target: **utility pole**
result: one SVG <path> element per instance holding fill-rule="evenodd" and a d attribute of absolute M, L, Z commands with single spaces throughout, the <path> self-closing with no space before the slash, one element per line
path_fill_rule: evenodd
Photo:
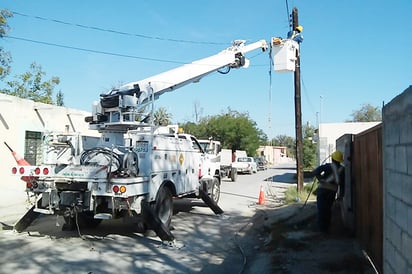
<path fill-rule="evenodd" d="M 300 63 L 300 49 L 296 51 L 296 57 L 294 77 L 295 97 L 294 96 L 295 102 L 295 118 L 296 140 L 296 161 L 297 167 L 296 171 L 297 179 L 297 192 L 301 193 L 303 186 L 303 142 L 301 110 L 301 96 Z M 295 31 L 297 26 L 299 26 L 298 21 L 298 11 L 295 6 L 292 11 L 292 31 Z"/>

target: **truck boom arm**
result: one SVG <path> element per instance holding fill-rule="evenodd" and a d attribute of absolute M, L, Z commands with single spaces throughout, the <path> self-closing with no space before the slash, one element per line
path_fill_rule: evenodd
<path fill-rule="evenodd" d="M 120 92 L 133 89 L 138 85 L 141 92 L 138 97 L 138 103 L 143 104 L 149 99 L 151 92 L 155 99 L 158 99 L 163 93 L 175 90 L 188 84 L 200 81 L 200 79 L 209 74 L 225 67 L 234 68 L 239 68 L 243 66 L 247 67 L 248 63 L 244 56 L 245 53 L 258 49 L 267 50 L 267 44 L 265 40 L 261 40 L 257 42 L 247 45 L 245 45 L 243 40 L 236 40 L 231 47 L 228 48 L 215 55 L 209 57 L 194 61 L 193 62 L 142 80 L 129 83 L 120 87 L 119 90 Z"/>
<path fill-rule="evenodd" d="M 90 122 L 90 129 L 106 130 L 110 130 L 114 128 L 124 131 L 135 127 L 137 115 L 143 109 L 166 92 L 173 91 L 188 84 L 200 81 L 204 76 L 224 68 L 233 68 L 248 67 L 250 61 L 245 58 L 244 54 L 257 49 L 266 50 L 268 46 L 265 40 L 262 40 L 246 45 L 244 40 L 237 40 L 233 42 L 232 46 L 212 56 L 195 61 L 145 79 L 129 83 L 101 95 L 100 103 L 94 103 L 93 108 L 93 116 L 86 117 L 86 122 Z"/>

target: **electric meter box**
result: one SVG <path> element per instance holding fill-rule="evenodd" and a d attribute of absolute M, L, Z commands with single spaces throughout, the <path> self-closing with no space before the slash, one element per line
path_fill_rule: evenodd
<path fill-rule="evenodd" d="M 295 41 L 289 39 L 285 39 L 278 43 L 273 43 L 273 50 L 274 70 L 277 72 L 291 72 L 295 71 L 295 67 L 296 57 L 299 52 L 299 44 Z"/>

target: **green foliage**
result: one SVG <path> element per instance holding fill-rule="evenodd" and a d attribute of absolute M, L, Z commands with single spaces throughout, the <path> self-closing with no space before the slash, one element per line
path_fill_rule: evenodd
<path fill-rule="evenodd" d="M 2 80 L 7 76 L 9 75 L 11 70 L 11 66 L 12 58 L 10 52 L 6 51 L 5 51 L 3 47 L 0 47 L 0 80 Z"/>
<path fill-rule="evenodd" d="M 263 131 L 264 130 L 258 129 L 257 128 L 258 132 L 259 140 L 259 144 L 263 146 L 263 145 L 267 145 L 268 141 L 268 137 L 267 136 Z"/>
<path fill-rule="evenodd" d="M 298 194 L 297 190 L 297 186 L 293 186 L 288 188 L 285 193 L 285 199 L 287 204 L 292 203 L 299 201 L 303 203 L 307 200 L 305 199 L 312 200 L 316 200 L 316 196 L 314 195 L 314 191 L 315 191 L 317 187 L 317 183 L 318 182 L 314 181 L 313 182 L 305 184 L 302 191 Z M 309 199 L 308 197 L 309 194 Z"/>
<path fill-rule="evenodd" d="M 64 94 L 59 90 L 56 95 L 56 105 L 59 106 L 64 106 Z"/>
<path fill-rule="evenodd" d="M 6 9 L 1 9 L 0 12 L 0 38 L 4 37 L 8 32 L 9 32 L 10 28 L 7 22 L 7 19 L 11 17 L 13 17 L 13 13 L 10 11 Z"/>
<path fill-rule="evenodd" d="M 0 47 L 0 80 L 4 79 L 4 78 L 10 74 L 11 68 L 10 63 L 11 65 L 12 59 L 10 52 L 6 51 L 5 51 L 3 47 Z M 7 22 L 7 18 L 9 18 L 13 16 L 11 12 L 5 9 L 1 9 L 3 10 L 0 10 L 0 38 L 4 37 L 8 32 L 9 32 L 10 28 Z"/>
<path fill-rule="evenodd" d="M 56 86 L 60 83 L 60 79 L 57 77 L 53 77 L 48 80 L 42 80 L 46 74 L 42 69 L 41 66 L 33 62 L 27 72 L 16 76 L 10 80 L 6 79 L 10 75 L 12 59 L 10 52 L 5 51 L 3 47 L 0 47 L 0 92 L 10 95 L 49 104 L 53 104 L 53 92 Z M 0 12 L 0 38 L 6 36 L 10 29 L 7 19 L 13 16 L 12 12 L 3 8 Z M 62 91 L 57 92 L 55 105 L 64 106 Z"/>
<path fill-rule="evenodd" d="M 287 147 L 287 156 L 293 158 L 295 157 L 296 151 L 296 144 L 295 139 L 289 136 L 285 135 L 279 135 L 272 139 L 272 145 L 275 146 L 280 146 Z"/>
<path fill-rule="evenodd" d="M 154 124 L 160 126 L 165 126 L 171 124 L 172 114 L 168 112 L 167 111 L 165 108 L 161 107 L 154 113 Z"/>
<path fill-rule="evenodd" d="M 248 114 L 229 109 L 226 113 L 201 119 L 197 124 L 191 122 L 180 125 L 183 128 L 184 132 L 192 134 L 200 138 L 210 137 L 221 142 L 223 148 L 235 150 L 245 150 L 249 156 L 255 156 L 260 143 L 267 138 L 263 132 L 257 128 L 256 123 L 250 119 Z"/>
<path fill-rule="evenodd" d="M 42 70 L 41 66 L 34 63 L 30 64 L 30 70 L 25 73 L 18 75 L 16 80 L 6 82 L 6 87 L 1 90 L 1 92 L 10 95 L 35 101 L 49 104 L 53 104 L 53 100 L 52 97 L 54 88 L 60 83 L 60 79 L 57 77 L 53 77 L 46 81 L 42 80 L 46 73 Z"/>
<path fill-rule="evenodd" d="M 370 122 L 381 121 L 382 119 L 381 108 L 372 106 L 371 104 L 363 104 L 361 108 L 358 110 L 353 111 L 351 115 L 352 119 L 348 121 L 350 122 Z"/>
<path fill-rule="evenodd" d="M 315 142 L 314 144 L 313 138 L 315 135 L 315 130 L 317 129 L 309 124 L 307 124 L 303 126 L 303 168 L 306 169 L 313 169 L 316 165 L 316 152 L 317 146 Z"/>
<path fill-rule="evenodd" d="M 305 169 L 312 168 L 316 165 L 316 150 L 317 148 L 316 143 L 313 142 L 313 136 L 314 138 L 316 128 L 307 124 L 303 126 L 302 130 L 303 132 L 303 166 Z M 295 138 L 285 135 L 279 135 L 272 139 L 272 146 L 280 146 L 287 147 L 287 156 L 295 159 L 296 153 L 296 143 Z"/>

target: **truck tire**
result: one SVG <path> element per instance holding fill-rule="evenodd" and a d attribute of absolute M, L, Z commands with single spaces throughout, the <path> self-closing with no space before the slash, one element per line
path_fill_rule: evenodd
<path fill-rule="evenodd" d="M 232 182 L 235 182 L 237 178 L 237 172 L 236 168 L 232 168 L 230 172 L 230 177 Z"/>
<path fill-rule="evenodd" d="M 151 203 L 151 206 L 154 212 L 159 219 L 166 227 L 170 227 L 171 220 L 173 213 L 173 199 L 172 194 L 169 188 L 164 186 L 162 186 L 158 191 L 155 202 Z"/>
<path fill-rule="evenodd" d="M 211 199 L 217 204 L 220 198 L 220 184 L 218 178 L 214 177 L 210 186 L 209 185 L 209 189 L 208 194 Z"/>

